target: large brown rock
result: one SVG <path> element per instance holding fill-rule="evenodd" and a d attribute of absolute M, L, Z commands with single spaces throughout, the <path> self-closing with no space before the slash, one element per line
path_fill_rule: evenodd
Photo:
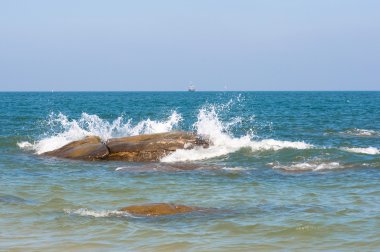
<path fill-rule="evenodd" d="M 134 162 L 145 162 L 158 161 L 163 157 L 173 152 L 178 149 L 190 149 L 199 146 L 208 147 L 208 142 L 200 138 L 195 134 L 187 132 L 169 132 L 165 133 L 151 134 L 109 139 L 106 143 L 102 143 L 99 137 L 91 136 L 81 140 L 70 143 L 56 150 L 44 153 L 46 155 L 65 158 L 88 160 L 114 160 Z"/>
<path fill-rule="evenodd" d="M 144 135 L 133 136 L 131 137 L 117 138 L 108 140 L 106 144 L 109 149 L 110 154 L 107 159 L 112 160 L 119 160 L 136 162 L 147 161 L 158 161 L 163 157 L 178 149 L 190 149 L 197 145 L 208 146 L 206 142 L 201 140 L 194 134 L 186 132 L 169 132 L 167 133 L 163 133 Z"/>
<path fill-rule="evenodd" d="M 100 138 L 95 136 L 89 136 L 81 140 L 72 142 L 58 149 L 49 152 L 43 153 L 46 155 L 63 158 L 77 159 L 88 160 L 95 160 L 102 159 L 109 155 L 109 151 L 105 144 L 101 142 Z"/>
<path fill-rule="evenodd" d="M 192 207 L 191 206 L 179 205 L 164 203 L 153 203 L 155 204 L 138 205 L 134 205 L 126 207 L 119 209 L 119 211 L 124 211 L 134 215 L 149 216 L 155 216 L 170 215 L 188 213 L 202 210 L 202 208 Z"/>

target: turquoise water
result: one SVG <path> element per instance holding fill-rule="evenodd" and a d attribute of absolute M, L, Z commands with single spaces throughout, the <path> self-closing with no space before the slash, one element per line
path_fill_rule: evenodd
<path fill-rule="evenodd" d="M 270 250 L 314 250 L 375 251 L 380 249 L 380 92 L 127 92 L 69 93 L 0 93 L 0 187 L 0 250 L 34 250 L 97 251 L 110 250 L 133 251 L 233 251 Z M 66 160 L 45 157 L 38 154 L 92 134 L 107 138 L 174 130 L 190 130 L 209 137 L 214 143 L 210 148 L 176 152 L 157 163 L 89 162 Z M 168 202 L 193 206 L 216 208 L 214 212 L 185 214 L 167 217 L 139 217 L 120 213 L 116 210 L 129 205 Z M 198 169 L 185 171 L 175 167 L 192 164 Z"/>

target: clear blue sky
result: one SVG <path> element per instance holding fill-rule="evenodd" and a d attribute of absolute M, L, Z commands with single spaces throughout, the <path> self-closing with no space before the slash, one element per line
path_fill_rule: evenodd
<path fill-rule="evenodd" d="M 88 90 L 92 91 L 105 90 L 185 90 L 190 80 L 201 90 L 223 90 L 226 84 L 229 90 L 380 90 L 380 0 L 374 0 L 228 0 L 161 1 L 73 0 L 56 1 L 50 0 L 0 0 L 0 90 Z"/>

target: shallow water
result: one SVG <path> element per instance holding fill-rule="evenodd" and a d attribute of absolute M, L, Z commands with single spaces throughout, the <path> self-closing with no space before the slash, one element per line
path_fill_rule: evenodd
<path fill-rule="evenodd" d="M 0 205 L 0 250 L 65 250 L 86 251 L 103 250 L 162 251 L 180 250 L 199 251 L 307 250 L 333 250 L 374 251 L 380 249 L 380 114 L 380 92 L 197 92 L 193 93 L 179 92 L 152 93 L 148 92 L 101 93 L 0 93 L 0 176 L 1 180 Z M 48 158 L 38 154 L 91 134 L 106 138 L 167 131 L 172 130 L 191 130 L 208 137 L 214 142 L 210 148 L 176 152 L 158 163 L 88 162 Z M 165 202 L 218 209 L 210 213 L 197 213 L 160 217 L 140 217 L 118 212 L 120 207 L 157 202 Z"/>

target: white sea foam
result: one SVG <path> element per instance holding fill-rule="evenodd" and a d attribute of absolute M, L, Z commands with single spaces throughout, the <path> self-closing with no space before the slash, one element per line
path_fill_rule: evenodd
<path fill-rule="evenodd" d="M 256 141 L 252 140 L 252 136 L 250 134 L 240 137 L 233 137 L 231 133 L 229 132 L 231 127 L 240 122 L 237 118 L 233 118 L 230 122 L 223 122 L 220 120 L 215 106 L 210 106 L 200 109 L 196 123 L 193 125 L 196 132 L 200 135 L 210 140 L 212 144 L 207 148 L 197 147 L 193 149 L 187 150 L 180 149 L 161 159 L 162 162 L 175 162 L 199 160 L 212 158 L 229 154 L 237 151 L 243 148 L 248 148 L 252 151 L 260 151 L 273 150 L 275 151 L 286 148 L 301 149 L 305 149 L 312 148 L 312 145 L 302 142 L 280 141 L 281 140 L 268 139 Z"/>
<path fill-rule="evenodd" d="M 30 143 L 26 141 L 22 141 L 24 142 L 20 142 L 16 144 L 20 147 L 19 148 L 27 150 L 33 150 L 33 144 Z"/>
<path fill-rule="evenodd" d="M 295 171 L 293 172 L 300 171 L 320 171 L 324 170 L 341 169 L 345 167 L 338 162 L 303 162 L 299 163 L 281 164 L 280 164 L 276 162 L 274 163 L 269 163 L 267 164 L 273 167 L 271 168 L 278 169 L 289 171 Z"/>
<path fill-rule="evenodd" d="M 64 209 L 64 212 L 67 214 L 71 215 L 90 216 L 99 218 L 100 217 L 122 217 L 124 216 L 133 217 L 132 215 L 124 211 L 110 210 L 101 210 L 97 211 L 91 210 L 85 208 L 82 208 L 74 210 L 72 209 Z"/>
<path fill-rule="evenodd" d="M 375 155 L 380 154 L 380 150 L 379 149 L 374 147 L 362 148 L 353 148 L 343 147 L 339 149 L 353 153 L 366 154 L 371 155 Z"/>
<path fill-rule="evenodd" d="M 110 138 L 136 135 L 166 132 L 170 131 L 175 128 L 182 119 L 181 115 L 174 110 L 167 120 L 159 121 L 148 119 L 141 121 L 134 125 L 131 119 L 125 122 L 123 116 L 118 117 L 112 122 L 102 119 L 96 115 L 90 115 L 86 113 L 82 113 L 81 118 L 77 120 L 68 118 L 67 116 L 61 113 L 57 114 L 51 114 L 47 122 L 47 123 L 51 128 L 52 133 L 48 134 L 40 140 L 33 143 L 25 142 L 18 143 L 18 146 L 23 149 L 29 150 L 33 150 L 38 154 L 53 150 L 61 147 L 70 142 L 82 139 L 87 136 L 94 135 L 99 136 L 104 141 Z"/>
<path fill-rule="evenodd" d="M 229 171 L 243 171 L 248 170 L 247 168 L 239 167 L 223 167 L 222 170 Z"/>
<path fill-rule="evenodd" d="M 380 136 L 380 132 L 378 131 L 366 129 L 361 129 L 353 128 L 355 129 L 350 129 L 343 132 L 342 133 L 347 135 L 358 136 L 370 137 L 373 136 Z"/>
<path fill-rule="evenodd" d="M 33 150 L 39 154 L 59 148 L 70 142 L 82 139 L 87 136 L 92 135 L 98 136 L 104 141 L 110 138 L 155 133 L 168 132 L 178 127 L 178 125 L 182 120 L 182 116 L 175 111 L 165 120 L 159 121 L 148 119 L 133 124 L 131 119 L 125 121 L 122 115 L 111 122 L 98 117 L 100 116 L 83 113 L 79 119 L 71 119 L 62 113 L 56 114 L 51 114 L 47 123 L 52 130 L 38 141 L 33 143 L 27 142 L 21 142 L 17 144 L 22 149 Z M 304 142 L 300 142 L 284 141 L 271 139 L 257 140 L 253 140 L 253 136 L 254 129 L 250 129 L 246 135 L 239 137 L 234 137 L 230 132 L 232 128 L 242 123 L 242 117 L 234 117 L 229 120 L 222 121 L 219 117 L 220 112 L 230 109 L 234 101 L 229 102 L 218 106 L 212 105 L 205 106 L 199 110 L 197 120 L 193 126 L 194 130 L 200 135 L 210 140 L 211 144 L 208 149 L 199 147 L 189 150 L 178 150 L 161 160 L 164 162 L 175 162 L 201 160 L 226 155 L 237 151 L 243 148 L 249 149 L 252 151 L 264 151 L 271 150 L 275 151 L 286 148 L 301 149 L 306 149 L 314 147 Z"/>

